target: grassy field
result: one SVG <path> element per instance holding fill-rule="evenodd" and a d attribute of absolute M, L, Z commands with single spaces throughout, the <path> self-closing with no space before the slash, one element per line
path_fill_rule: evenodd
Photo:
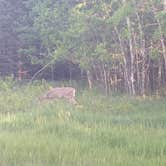
<path fill-rule="evenodd" d="M 82 106 L 73 106 L 62 101 L 46 103 L 39 103 L 37 97 L 48 87 L 38 85 L 27 87 L 21 87 L 9 88 L 9 85 L 1 84 L 0 91 L 0 166 L 166 166 L 166 99 L 158 98 L 150 98 L 142 99 L 138 97 L 134 98 L 123 96 L 118 96 L 106 97 L 100 94 L 89 92 L 85 90 L 81 91 L 77 94 L 77 99 Z"/>

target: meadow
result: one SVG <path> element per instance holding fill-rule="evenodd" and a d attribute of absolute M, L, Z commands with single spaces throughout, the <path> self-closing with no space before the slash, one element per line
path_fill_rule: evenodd
<path fill-rule="evenodd" d="M 148 97 L 144 99 L 140 97 L 118 96 L 114 95 L 107 97 L 96 92 L 91 92 L 87 90 L 78 90 L 77 97 L 80 106 L 74 106 L 64 101 L 39 103 L 37 98 L 50 86 L 47 84 L 36 84 L 29 86 L 15 86 L 11 83 L 1 81 L 0 84 L 0 166 L 166 166 L 166 98 Z"/>

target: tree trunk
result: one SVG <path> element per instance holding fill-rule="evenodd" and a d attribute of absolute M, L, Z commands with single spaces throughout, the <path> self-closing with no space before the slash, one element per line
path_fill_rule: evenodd
<path fill-rule="evenodd" d="M 130 18 L 128 17 L 126 18 L 128 30 L 130 35 L 129 39 L 129 43 L 130 57 L 130 62 L 131 60 L 130 65 L 131 65 L 130 68 L 130 89 L 131 89 L 130 93 L 131 95 L 135 95 L 135 91 L 134 80 L 134 59 L 135 61 L 134 52 L 132 40 L 132 34 L 131 25 Z"/>
<path fill-rule="evenodd" d="M 162 28 L 160 21 L 157 17 L 156 18 L 156 19 L 158 26 L 159 30 L 158 28 L 160 35 L 160 41 L 162 49 L 162 52 L 164 60 L 164 83 L 166 80 L 166 50 L 164 40 Z M 153 5 L 153 1 L 152 3 L 152 5 L 154 16 L 158 16 L 157 15 L 157 11 L 156 13 L 155 6 Z M 165 0 L 163 6 L 164 4 L 164 8 L 166 4 Z"/>
<path fill-rule="evenodd" d="M 131 17 L 127 16 L 126 21 L 129 34 L 130 34 L 129 39 L 129 43 L 130 59 L 130 76 L 129 80 L 130 84 L 130 89 L 129 87 L 130 91 L 130 95 L 135 95 L 135 91 L 134 78 L 134 62 L 135 58 L 133 46 L 132 37 L 132 30 L 130 18 Z M 126 2 L 126 0 L 123 0 L 124 5 Z"/>
<path fill-rule="evenodd" d="M 104 63 L 102 67 L 103 67 L 104 81 L 104 83 L 105 95 L 108 95 L 108 91 L 107 78 L 107 73 L 105 68 L 105 64 Z"/>
<path fill-rule="evenodd" d="M 89 88 L 90 89 L 92 89 L 92 79 L 90 70 L 87 70 L 87 77 Z"/>
<path fill-rule="evenodd" d="M 54 64 L 52 64 L 51 67 L 51 78 L 53 82 L 54 80 Z"/>
<path fill-rule="evenodd" d="M 145 40 L 143 31 L 141 23 L 141 21 L 140 17 L 138 13 L 136 13 L 138 22 L 138 26 L 140 35 L 140 45 L 141 51 L 140 51 L 142 58 L 142 72 L 141 76 L 142 74 L 141 80 L 142 78 L 141 85 L 141 95 L 144 96 L 145 96 L 145 83 L 146 71 L 145 67 L 146 63 L 146 59 L 145 48 Z"/>
<path fill-rule="evenodd" d="M 162 71 L 162 67 L 161 58 L 159 58 L 158 61 L 158 78 L 157 83 L 158 81 L 157 86 L 158 84 L 157 91 L 157 95 L 159 95 L 159 92 L 161 87 L 161 83 Z"/>
<path fill-rule="evenodd" d="M 119 41 L 121 53 L 123 58 L 123 62 L 124 74 L 124 79 L 125 83 L 124 81 L 125 86 L 125 90 L 126 92 L 130 92 L 129 88 L 130 90 L 129 76 L 127 68 L 127 60 L 126 60 L 124 48 L 122 42 L 123 44 L 121 37 L 121 36 L 117 28 L 118 27 L 115 27 L 115 31 L 117 35 Z"/>

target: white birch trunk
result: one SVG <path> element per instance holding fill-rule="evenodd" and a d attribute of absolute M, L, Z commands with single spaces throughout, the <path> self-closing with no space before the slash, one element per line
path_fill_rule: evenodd
<path fill-rule="evenodd" d="M 139 15 L 137 12 L 136 16 L 137 14 L 138 26 L 140 34 L 140 41 L 141 49 L 140 53 L 141 51 L 142 61 L 142 65 L 141 80 L 141 95 L 144 96 L 145 96 L 145 83 L 146 79 L 145 81 L 146 77 L 146 67 L 145 69 L 146 61 L 145 46 L 145 40 L 143 31 L 141 23 L 141 20 Z"/>
<path fill-rule="evenodd" d="M 164 60 L 164 75 L 166 81 L 166 49 L 164 41 L 163 33 L 162 28 L 162 26 L 159 19 L 156 17 L 156 19 L 158 25 L 160 36 L 160 41 L 162 49 L 162 52 Z M 155 7 L 152 1 L 151 0 L 152 4 L 153 12 L 155 16 L 157 15 L 155 8 Z M 166 6 L 166 0 L 164 0 L 164 10 Z"/>

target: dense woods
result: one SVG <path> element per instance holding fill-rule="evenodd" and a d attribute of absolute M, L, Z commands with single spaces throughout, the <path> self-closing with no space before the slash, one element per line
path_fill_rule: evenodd
<path fill-rule="evenodd" d="M 0 77 L 13 75 L 18 80 L 26 79 L 31 80 L 44 78 L 53 80 L 62 79 L 86 79 L 90 88 L 97 87 L 103 90 L 105 94 L 110 94 L 113 92 L 127 93 L 131 95 L 143 95 L 160 93 L 166 84 L 166 27 L 166 5 L 164 0 L 139 0 L 141 1 L 132 0 L 63 0 L 0 0 Z"/>

